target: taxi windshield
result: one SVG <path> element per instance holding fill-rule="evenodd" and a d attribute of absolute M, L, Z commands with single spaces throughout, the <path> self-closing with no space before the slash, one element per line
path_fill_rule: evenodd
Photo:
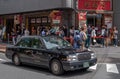
<path fill-rule="evenodd" d="M 43 37 L 43 40 L 48 50 L 49 49 L 56 48 L 57 47 L 62 48 L 65 47 L 63 48 L 68 47 L 72 47 L 70 43 L 62 38 L 61 37 L 53 36 L 49 36 L 47 37 Z"/>

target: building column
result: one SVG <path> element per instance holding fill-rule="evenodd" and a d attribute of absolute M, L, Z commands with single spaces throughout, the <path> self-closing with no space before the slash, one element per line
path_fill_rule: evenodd
<path fill-rule="evenodd" d="M 28 25 L 28 20 L 29 22 L 28 17 L 26 17 L 25 22 L 25 28 L 27 28 L 27 30 L 29 26 Z"/>

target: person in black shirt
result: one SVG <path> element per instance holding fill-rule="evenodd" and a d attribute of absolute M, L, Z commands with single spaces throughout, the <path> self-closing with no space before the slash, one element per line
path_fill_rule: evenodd
<path fill-rule="evenodd" d="M 14 28 L 13 28 L 11 33 L 12 37 L 12 41 L 14 45 L 16 42 L 16 36 Z"/>
<path fill-rule="evenodd" d="M 85 47 L 88 48 L 90 47 L 91 41 L 91 34 L 92 30 L 91 26 L 88 26 L 87 31 L 87 39 L 85 43 Z"/>
<path fill-rule="evenodd" d="M 17 35 L 17 42 L 21 36 L 21 31 L 22 33 L 20 26 L 18 26 Z"/>
<path fill-rule="evenodd" d="M 67 37 L 67 26 L 63 26 L 64 36 Z"/>

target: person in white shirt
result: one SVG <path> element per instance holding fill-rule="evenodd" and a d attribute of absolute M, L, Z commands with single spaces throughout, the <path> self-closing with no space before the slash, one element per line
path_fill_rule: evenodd
<path fill-rule="evenodd" d="M 96 31 L 94 26 L 92 26 L 91 39 L 92 37 L 92 45 L 95 45 L 96 41 L 95 36 L 96 38 Z"/>
<path fill-rule="evenodd" d="M 104 25 L 102 26 L 101 35 L 102 37 L 101 42 L 102 46 L 105 47 L 106 46 L 107 48 L 109 41 L 109 32 L 107 26 L 108 25 Z"/>
<path fill-rule="evenodd" d="M 29 32 L 27 28 L 26 29 L 24 32 L 24 35 L 27 36 L 29 35 Z"/>

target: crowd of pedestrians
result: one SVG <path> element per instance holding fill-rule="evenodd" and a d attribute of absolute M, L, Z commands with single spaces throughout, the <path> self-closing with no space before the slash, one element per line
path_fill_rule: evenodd
<path fill-rule="evenodd" d="M 85 50 L 83 49 L 88 48 L 88 50 L 91 45 L 95 46 L 93 45 L 98 44 L 100 44 L 101 47 L 108 47 L 110 45 L 114 45 L 116 48 L 118 45 L 118 31 L 115 25 L 114 27 L 107 29 L 109 28 L 105 25 L 102 25 L 100 29 L 96 29 L 96 27 L 92 25 L 91 27 L 90 25 L 88 26 L 85 25 L 80 28 L 79 29 L 75 29 L 74 25 L 73 27 L 72 25 L 69 29 L 68 26 L 52 26 L 51 28 L 47 27 L 40 27 L 34 28 L 36 27 L 31 27 L 31 31 L 27 28 L 22 28 L 19 26 L 17 26 L 17 30 L 16 30 L 13 28 L 10 34 L 11 35 L 13 44 L 17 43 L 15 42 L 18 41 L 21 36 L 36 35 L 46 36 L 47 35 L 57 35 L 62 37 L 66 40 L 68 40 L 75 49 Z M 1 34 L 1 30 L 0 32 Z"/>
<path fill-rule="evenodd" d="M 99 44 L 101 48 L 102 47 L 109 47 L 107 46 L 112 45 L 116 47 L 118 46 L 118 31 L 116 26 L 112 26 L 114 27 L 108 29 L 107 25 L 102 25 L 101 28 L 97 29 L 96 28 L 95 26 L 84 26 L 79 29 L 79 31 L 75 32 L 73 37 L 74 41 L 74 45 L 73 42 L 70 44 L 73 44 L 74 48 L 84 50 L 86 48 L 88 48 L 88 50 L 91 45 L 94 46 L 95 44 Z"/>
<path fill-rule="evenodd" d="M 14 44 L 18 41 L 21 36 L 37 35 L 45 36 L 48 35 L 57 35 L 63 37 L 67 37 L 67 36 L 68 28 L 67 30 L 66 26 L 61 27 L 57 26 L 53 26 L 50 28 L 46 26 L 42 27 L 37 26 L 39 27 L 34 27 L 34 26 L 30 28 L 32 29 L 24 28 L 26 27 L 22 28 L 19 26 L 18 25 L 15 31 L 15 28 L 12 28 L 11 32 L 7 34 L 9 35 L 8 38 L 10 39 L 11 38 L 12 39 L 12 43 Z"/>

